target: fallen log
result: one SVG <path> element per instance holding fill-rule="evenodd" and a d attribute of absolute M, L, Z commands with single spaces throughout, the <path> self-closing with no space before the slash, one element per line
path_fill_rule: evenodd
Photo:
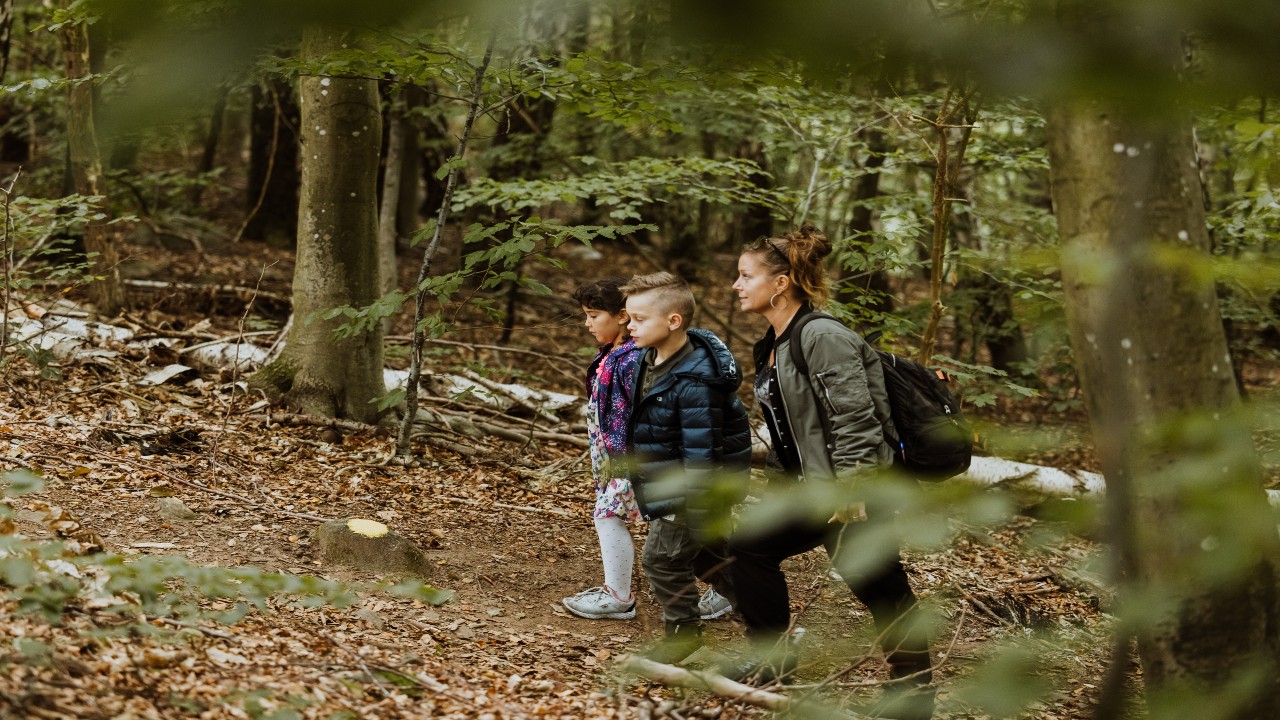
<path fill-rule="evenodd" d="M 624 663 L 624 670 L 648 680 L 668 686 L 706 691 L 720 697 L 777 712 L 794 711 L 798 717 L 814 717 L 833 718 L 837 720 L 854 720 L 860 716 L 847 713 L 832 706 L 811 701 L 798 700 L 792 697 L 743 684 L 709 671 L 696 671 L 632 656 Z"/>
<path fill-rule="evenodd" d="M 1043 497 L 1065 497 L 1098 496 L 1105 494 L 1105 478 L 1101 474 L 1082 470 L 1067 470 L 991 457 L 973 457 L 969 470 L 955 479 L 985 487 L 1002 489 L 1039 495 Z M 1266 490 L 1269 501 L 1273 507 L 1280 508 L 1280 490 Z"/>

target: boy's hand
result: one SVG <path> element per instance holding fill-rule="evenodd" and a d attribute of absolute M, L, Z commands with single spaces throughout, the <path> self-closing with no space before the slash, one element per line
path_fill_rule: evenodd
<path fill-rule="evenodd" d="M 856 502 L 837 510 L 828 522 L 837 522 L 843 524 L 864 521 L 867 519 L 864 502 Z"/>

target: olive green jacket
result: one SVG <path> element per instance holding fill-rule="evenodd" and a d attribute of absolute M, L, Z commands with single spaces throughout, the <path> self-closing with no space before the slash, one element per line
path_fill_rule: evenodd
<path fill-rule="evenodd" d="M 885 439 L 886 431 L 895 436 L 880 362 L 876 353 L 859 335 L 834 319 L 819 318 L 808 322 L 801 329 L 801 338 L 785 330 L 774 354 L 783 408 L 798 450 L 802 478 L 808 480 L 847 479 L 864 468 L 890 464 L 893 454 Z M 769 350 L 775 345 L 772 328 L 757 345 L 755 354 L 757 373 L 766 370 Z M 790 343 L 801 342 L 809 373 L 807 378 L 792 360 Z M 792 325 L 809 309 L 805 306 L 791 321 Z M 771 452 L 770 459 L 776 465 L 776 459 Z"/>

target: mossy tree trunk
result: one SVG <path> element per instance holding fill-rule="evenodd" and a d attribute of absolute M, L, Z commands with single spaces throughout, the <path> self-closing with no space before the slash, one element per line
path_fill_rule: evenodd
<path fill-rule="evenodd" d="M 1137 637 L 1148 701 L 1154 717 L 1183 691 L 1215 698 L 1215 718 L 1259 719 L 1280 717 L 1280 604 L 1277 539 L 1248 429 L 1233 411 L 1239 403 L 1211 274 L 1202 270 L 1208 263 L 1209 239 L 1189 124 L 1172 109 L 1138 114 L 1118 97 L 1060 101 L 1050 110 L 1048 126 L 1053 196 L 1064 252 L 1063 275 L 1071 337 L 1107 487 L 1107 533 L 1116 556 L 1117 581 L 1130 601 L 1145 597 L 1144 610 L 1126 618 Z M 1170 58 L 1176 57 L 1177 41 L 1172 37 Z"/>
<path fill-rule="evenodd" d="M 304 76 L 298 81 L 301 112 L 301 173 L 296 262 L 293 284 L 294 320 L 281 355 L 254 377 L 257 384 L 282 390 L 287 403 L 303 413 L 372 422 L 378 414 L 372 401 L 384 393 L 381 323 L 353 332 L 336 333 L 346 319 L 321 320 L 320 313 L 342 306 L 363 307 L 379 296 L 377 180 L 381 132 L 381 110 L 375 81 L 365 79 L 327 76 Z M 303 58 L 318 61 L 350 39 L 329 28 L 313 26 L 304 30 Z"/>

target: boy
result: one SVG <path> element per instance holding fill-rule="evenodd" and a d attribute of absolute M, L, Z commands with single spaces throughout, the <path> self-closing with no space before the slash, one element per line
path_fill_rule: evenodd
<path fill-rule="evenodd" d="M 622 288 L 630 321 L 627 327 L 636 345 L 645 351 L 636 376 L 636 399 L 629 422 L 630 447 L 633 455 L 631 478 L 642 516 L 651 523 L 642 555 L 642 565 L 654 593 L 661 604 L 667 634 L 647 655 L 657 662 L 678 663 L 701 646 L 702 625 L 695 583 L 699 577 L 709 580 L 724 597 L 733 598 L 727 573 L 717 573 L 725 564 L 722 541 L 711 539 L 710 523 L 727 513 L 727 504 L 743 499 L 749 470 L 751 438 L 746 411 L 735 393 L 741 383 L 741 372 L 728 348 L 710 330 L 688 330 L 695 311 L 695 300 L 688 284 L 668 272 L 634 277 Z"/>

